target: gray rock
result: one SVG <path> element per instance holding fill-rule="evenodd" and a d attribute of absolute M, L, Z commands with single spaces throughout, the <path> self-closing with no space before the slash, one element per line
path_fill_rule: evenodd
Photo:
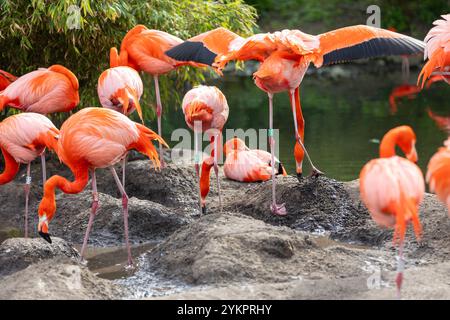
<path fill-rule="evenodd" d="M 0 246 L 0 276 L 5 276 L 24 269 L 30 265 L 41 261 L 51 259 L 57 257 L 66 257 L 75 259 L 79 259 L 78 252 L 74 249 L 65 241 L 54 236 L 52 245 L 48 243 L 44 240 L 39 238 L 11 238 L 4 241 Z"/>

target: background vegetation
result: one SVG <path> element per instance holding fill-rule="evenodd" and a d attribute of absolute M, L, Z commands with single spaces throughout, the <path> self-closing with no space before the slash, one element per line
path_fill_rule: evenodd
<path fill-rule="evenodd" d="M 256 16 L 256 10 L 241 0 L 129 0 L 106 0 L 102 1 L 88 0 L 0 0 L 0 64 L 0 68 L 19 76 L 40 67 L 47 67 L 53 64 L 61 64 L 72 70 L 77 76 L 80 82 L 81 106 L 99 105 L 96 90 L 97 80 L 101 72 L 108 68 L 109 50 L 112 46 L 120 47 L 121 40 L 128 30 L 137 24 L 143 24 L 150 28 L 162 30 L 184 39 L 205 31 L 221 26 L 228 28 L 243 35 L 251 35 L 254 31 Z M 191 68 L 182 68 L 177 72 L 171 73 L 170 77 L 161 77 L 162 96 L 165 106 L 174 105 L 177 100 L 177 94 L 187 80 L 191 83 L 197 83 L 203 80 L 204 74 Z M 70 16 L 69 7 L 75 4 L 81 8 L 81 18 L 80 29 L 69 29 L 67 22 Z M 143 106 L 154 105 L 153 82 L 149 77 L 144 76 L 145 92 Z M 146 107 L 144 117 L 149 120 L 153 114 L 153 108 Z M 53 120 L 60 123 L 66 115 L 54 115 Z"/>

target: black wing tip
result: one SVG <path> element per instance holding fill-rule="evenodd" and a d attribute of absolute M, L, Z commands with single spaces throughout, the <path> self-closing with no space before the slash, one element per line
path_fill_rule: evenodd
<path fill-rule="evenodd" d="M 181 44 L 174 47 L 166 51 L 165 54 L 171 58 L 180 61 L 191 61 L 204 64 L 211 66 L 214 62 L 217 55 L 204 46 L 204 44 L 200 42 L 186 41 Z"/>

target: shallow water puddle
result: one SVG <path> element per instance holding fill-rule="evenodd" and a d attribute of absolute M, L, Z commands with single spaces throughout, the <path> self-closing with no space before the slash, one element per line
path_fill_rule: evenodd
<path fill-rule="evenodd" d="M 131 276 L 135 273 L 135 268 L 127 268 L 127 254 L 125 246 L 115 246 L 113 247 L 88 247 L 85 254 L 85 257 L 88 262 L 87 266 L 89 270 L 96 274 L 98 277 L 110 280 L 122 279 Z M 133 260 L 136 264 L 139 256 L 145 252 L 155 247 L 156 243 L 147 243 L 140 245 L 135 245 L 131 248 Z M 73 245 L 80 253 L 81 249 L 81 245 Z"/>

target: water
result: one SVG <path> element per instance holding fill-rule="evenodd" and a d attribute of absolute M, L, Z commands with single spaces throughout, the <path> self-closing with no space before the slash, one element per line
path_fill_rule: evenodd
<path fill-rule="evenodd" d="M 405 98 L 398 100 L 398 111 L 395 115 L 390 112 L 388 97 L 393 88 L 401 84 L 400 64 L 397 72 L 388 71 L 387 67 L 375 72 L 366 65 L 345 65 L 343 70 L 351 70 L 350 76 L 334 80 L 316 73 L 306 75 L 301 86 L 301 104 L 306 123 L 305 132 L 306 146 L 316 166 L 330 177 L 343 181 L 349 181 L 357 178 L 362 167 L 370 159 L 378 157 L 378 144 L 373 141 L 379 139 L 390 129 L 399 125 L 410 125 L 416 132 L 420 168 L 425 172 L 428 161 L 447 136 L 428 115 L 427 108 L 442 116 L 450 116 L 450 86 L 443 82 L 434 84 L 431 89 L 422 91 L 413 101 Z M 226 96 L 230 107 L 230 115 L 225 128 L 241 128 L 245 130 L 250 128 L 263 129 L 268 127 L 268 96 L 256 87 L 250 77 L 226 76 L 219 80 L 213 80 L 209 83 L 218 86 Z M 293 155 L 294 133 L 292 113 L 287 93 L 275 94 L 274 107 L 274 127 L 280 129 L 280 158 L 290 174 L 295 174 L 295 163 Z M 187 128 L 180 106 L 175 112 L 167 113 L 164 120 L 164 135 L 167 139 L 174 128 Z M 412 70 L 410 83 L 416 82 L 418 70 Z M 304 172 L 309 172 L 309 165 L 304 163 Z"/>

